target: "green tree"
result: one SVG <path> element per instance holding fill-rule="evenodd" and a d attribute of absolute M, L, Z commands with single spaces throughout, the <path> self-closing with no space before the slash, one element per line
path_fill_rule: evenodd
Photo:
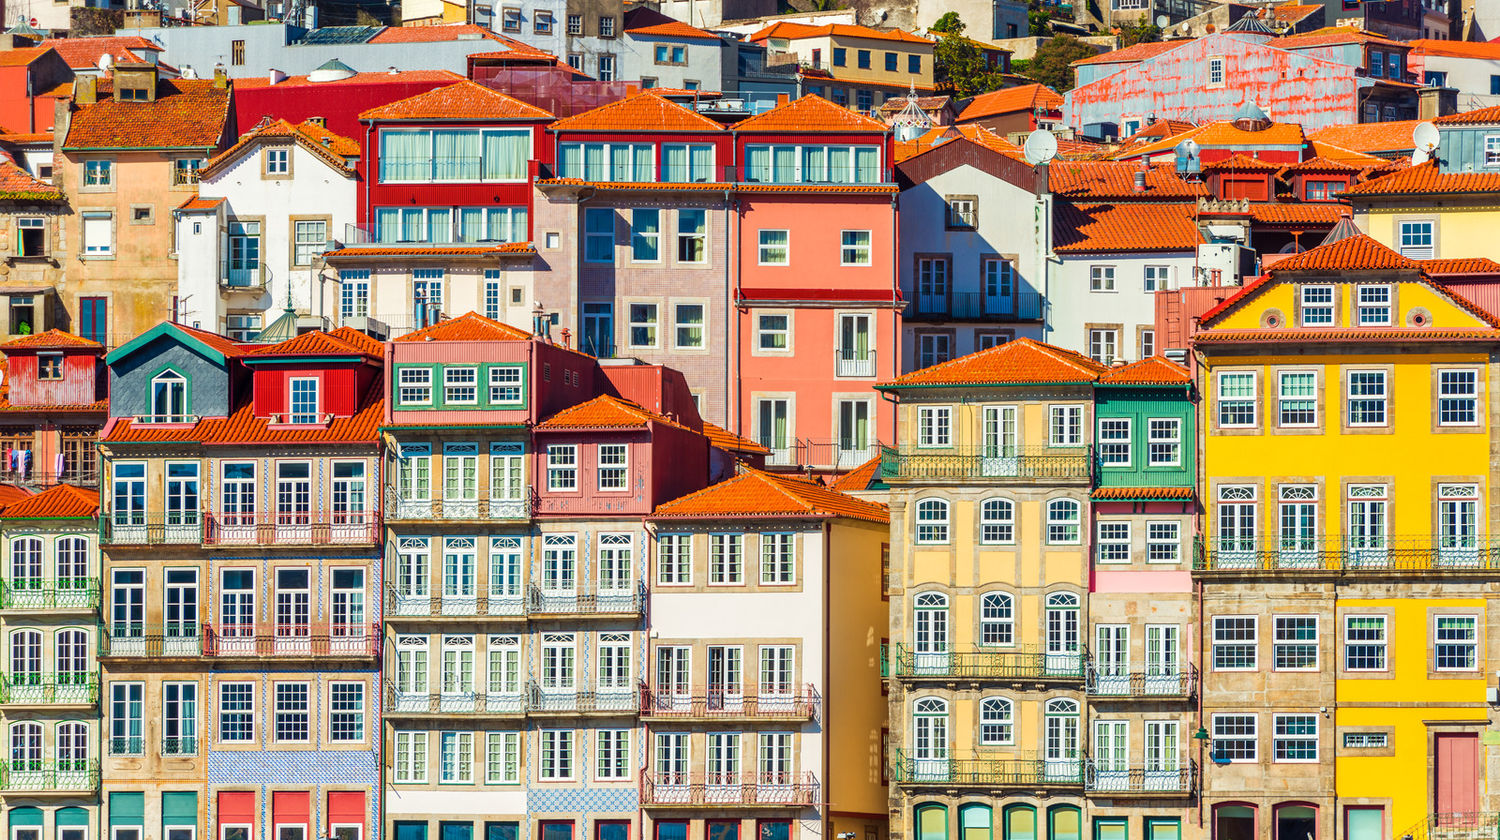
<path fill-rule="evenodd" d="M 1149 21 L 1143 14 L 1135 24 L 1122 26 L 1119 33 L 1121 48 L 1128 47 L 1138 43 L 1161 41 L 1162 29 Z"/>
<path fill-rule="evenodd" d="M 1071 62 L 1094 55 L 1095 49 L 1077 38 L 1069 35 L 1059 35 L 1039 46 L 1023 72 L 1030 78 L 1060 92 L 1073 89 L 1075 77 Z"/>
<path fill-rule="evenodd" d="M 1028 12 L 1028 28 L 1030 36 L 1045 36 L 1049 34 L 1049 27 L 1053 12 L 1034 3 Z"/>
<path fill-rule="evenodd" d="M 951 33 L 957 35 L 962 35 L 966 28 L 959 15 L 955 12 L 950 11 L 944 14 L 930 27 L 930 31 L 942 33 Z"/>
<path fill-rule="evenodd" d="M 930 29 L 943 33 L 934 47 L 934 84 L 938 90 L 948 92 L 959 97 L 968 97 L 999 87 L 1000 81 L 989 69 L 980 50 L 974 43 L 961 35 L 966 27 L 956 13 L 948 11 Z"/>

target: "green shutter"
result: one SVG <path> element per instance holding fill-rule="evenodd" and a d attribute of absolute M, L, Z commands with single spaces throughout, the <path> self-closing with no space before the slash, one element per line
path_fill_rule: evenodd
<path fill-rule="evenodd" d="M 162 797 L 162 815 L 163 825 L 197 825 L 198 812 L 197 793 L 192 791 L 185 792 L 163 792 Z"/>
<path fill-rule="evenodd" d="M 397 821 L 395 825 L 396 840 L 427 840 L 427 822 L 404 821 Z"/>
<path fill-rule="evenodd" d="M 109 826 L 144 826 L 144 792 L 118 792 L 109 794 L 108 806 L 109 810 Z"/>
<path fill-rule="evenodd" d="M 89 826 L 89 815 L 86 809 L 78 807 L 66 807 L 57 810 L 55 817 L 55 824 L 59 826 Z"/>
<path fill-rule="evenodd" d="M 17 807 L 9 810 L 8 815 L 9 824 L 12 828 L 16 827 L 43 826 L 43 812 L 37 807 Z"/>

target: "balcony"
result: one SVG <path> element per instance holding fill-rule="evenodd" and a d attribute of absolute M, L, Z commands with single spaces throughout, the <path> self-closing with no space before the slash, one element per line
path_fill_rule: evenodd
<path fill-rule="evenodd" d="M 0 792 L 35 795 L 92 793 L 98 791 L 100 784 L 100 772 L 98 761 L 64 760 L 53 762 L 32 761 L 13 758 L 0 764 Z"/>
<path fill-rule="evenodd" d="M 615 687 L 603 689 L 582 687 L 546 687 L 534 681 L 529 681 L 525 693 L 527 711 L 532 714 L 561 716 L 589 714 L 614 715 L 626 714 L 633 715 L 638 711 L 639 693 L 632 687 Z"/>
<path fill-rule="evenodd" d="M 640 715 L 644 718 L 660 721 L 698 722 L 728 720 L 754 720 L 803 721 L 817 719 L 822 698 L 811 684 L 799 687 L 786 686 L 787 691 L 780 693 L 764 693 L 749 696 L 715 689 L 689 695 L 662 692 L 641 683 Z"/>
<path fill-rule="evenodd" d="M 385 615 L 388 620 L 404 618 L 433 619 L 472 619 L 489 617 L 496 618 L 525 619 L 526 614 L 526 603 L 522 596 L 427 594 L 416 595 L 404 592 L 395 586 L 388 586 Z"/>
<path fill-rule="evenodd" d="M 897 480 L 945 480 L 966 479 L 1069 482 L 1086 483 L 1090 478 L 1095 459 L 1092 447 L 1017 446 L 1013 447 L 952 447 L 925 449 L 886 450 L 890 468 L 882 473 Z"/>
<path fill-rule="evenodd" d="M 99 578 L 91 577 L 29 581 L 0 581 L 0 609 L 8 609 L 38 611 L 49 610 L 89 610 L 97 608 L 100 602 Z"/>
<path fill-rule="evenodd" d="M 1376 536 L 1361 538 L 1315 536 L 1257 535 L 1196 540 L 1193 571 L 1200 574 L 1233 576 L 1318 575 L 1405 575 L 1412 574 L 1457 575 L 1491 574 L 1500 570 L 1500 540 L 1493 536 L 1465 535 Z"/>
<path fill-rule="evenodd" d="M 796 773 L 744 773 L 641 774 L 640 802 L 644 807 L 725 808 L 743 807 L 754 808 L 798 808 L 813 807 L 819 801 L 820 785 L 815 775 L 810 772 Z"/>
<path fill-rule="evenodd" d="M 291 511 L 260 513 L 207 513 L 201 543 L 206 547 L 271 546 L 357 546 L 377 544 L 380 540 L 380 523 L 378 514 L 368 511 Z"/>
<path fill-rule="evenodd" d="M 62 483 L 88 487 L 98 487 L 98 473 L 91 464 L 82 468 L 67 468 L 61 473 L 46 471 L 0 469 L 0 482 L 19 484 L 38 487 L 48 487 Z M 80 458 L 87 457 L 92 462 L 93 454 L 79 456 Z"/>
<path fill-rule="evenodd" d="M 0 684 L 0 704 L 31 706 L 90 706 L 98 703 L 98 682 L 95 672 L 69 672 L 53 674 L 7 674 Z"/>
<path fill-rule="evenodd" d="M 241 658 L 296 659 L 303 658 L 374 658 L 380 656 L 381 632 L 378 624 L 338 624 L 321 621 L 295 624 L 242 624 L 204 625 L 203 656 L 229 660 Z"/>
<path fill-rule="evenodd" d="M 528 588 L 526 609 L 528 615 L 534 618 L 559 617 L 632 617 L 640 615 L 644 609 L 646 598 L 646 587 L 642 584 L 630 589 L 600 590 L 592 593 L 542 588 L 534 585 Z"/>
<path fill-rule="evenodd" d="M 420 692 L 400 690 L 387 679 L 384 700 L 384 710 L 387 715 L 397 717 L 497 716 L 515 717 L 523 715 L 527 708 L 526 695 L 521 692 L 462 691 L 456 692 Z"/>
<path fill-rule="evenodd" d="M 974 292 L 956 292 L 949 294 L 918 294 L 905 317 L 909 320 L 940 322 L 945 321 L 970 321 L 1003 322 L 1036 321 L 1042 318 L 1044 302 L 1040 292 L 1019 292 L 1012 296 L 992 296 Z"/>
<path fill-rule="evenodd" d="M 161 747 L 161 756 L 168 757 L 194 756 L 198 754 L 198 739 L 192 735 L 184 737 L 163 737 Z"/>
<path fill-rule="evenodd" d="M 148 633 L 145 624 L 133 622 L 115 622 L 105 628 L 105 632 L 101 633 L 98 654 L 99 658 L 196 658 L 203 655 L 203 639 L 196 624 L 184 624 L 164 625 L 162 631 Z"/>
<path fill-rule="evenodd" d="M 220 290 L 243 290 L 250 291 L 263 289 L 265 284 L 264 275 L 259 266 L 226 267 L 224 275 L 220 281 Z"/>
<path fill-rule="evenodd" d="M 1039 790 L 1084 787 L 1087 756 L 1081 753 L 1075 758 L 991 757 L 974 754 L 958 757 L 919 758 L 910 756 L 903 750 L 896 750 L 896 759 L 891 769 L 893 782 L 905 786 L 940 786 L 996 789 L 1001 788 L 1017 788 Z"/>
<path fill-rule="evenodd" d="M 862 441 L 852 437 L 838 440 L 801 439 L 785 441 L 774 447 L 764 440 L 759 441 L 772 451 L 766 460 L 767 467 L 787 467 L 825 471 L 841 472 L 853 469 L 875 457 L 883 451 L 882 443 L 868 438 Z"/>
<path fill-rule="evenodd" d="M 1031 648 L 1002 648 L 974 646 L 953 646 L 943 652 L 918 652 L 904 644 L 896 644 L 887 649 L 887 676 L 913 681 L 978 680 L 1000 682 L 1025 682 L 1071 684 L 1083 684 L 1087 675 L 1089 656 L 1086 647 L 1072 652 L 1047 652 Z"/>
<path fill-rule="evenodd" d="M 1197 792 L 1197 764 L 1190 759 L 1186 765 L 1173 769 L 1147 769 L 1139 767 L 1126 767 L 1095 760 L 1087 764 L 1086 788 L 1089 793 L 1107 794 L 1116 799 L 1155 797 L 1171 798 L 1189 796 Z"/>
<path fill-rule="evenodd" d="M 387 487 L 385 517 L 387 521 L 401 520 L 422 521 L 524 521 L 530 519 L 533 509 L 533 495 L 529 487 L 522 488 L 520 498 L 506 499 L 494 498 L 465 500 L 453 499 L 404 499 L 395 487 Z"/>
<path fill-rule="evenodd" d="M 144 756 L 144 739 L 140 736 L 129 736 L 127 737 L 108 737 L 108 755 L 113 756 Z"/>
<path fill-rule="evenodd" d="M 1185 669 L 1149 669 L 1141 671 L 1112 671 L 1108 668 L 1091 664 L 1087 673 L 1087 690 L 1090 697 L 1098 700 L 1119 699 L 1170 700 L 1191 698 L 1195 693 L 1198 675 L 1197 668 L 1189 663 Z"/>
<path fill-rule="evenodd" d="M 114 546 L 131 546 L 198 545 L 204 543 L 205 531 L 200 514 L 196 511 L 187 511 L 167 513 L 151 513 L 131 511 L 102 512 L 99 521 L 101 545 Z"/>
<path fill-rule="evenodd" d="M 872 349 L 836 348 L 835 353 L 835 376 L 839 378 L 872 378 L 876 376 L 876 352 Z"/>

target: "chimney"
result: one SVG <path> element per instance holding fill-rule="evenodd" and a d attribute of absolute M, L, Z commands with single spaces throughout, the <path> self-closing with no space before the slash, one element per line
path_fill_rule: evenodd
<path fill-rule="evenodd" d="M 285 80 L 288 76 L 284 72 L 274 68 L 271 68 L 268 72 L 268 84 L 273 86 Z"/>
<path fill-rule="evenodd" d="M 1452 88 L 1432 87 L 1424 87 L 1419 90 L 1418 115 L 1419 120 L 1430 120 L 1457 112 L 1457 90 Z"/>
<path fill-rule="evenodd" d="M 227 89 L 229 86 L 227 71 L 223 64 L 216 64 L 214 71 L 213 83 L 213 87 L 217 89 Z"/>
<path fill-rule="evenodd" d="M 326 127 L 326 121 L 324 117 L 320 116 L 314 116 L 306 119 L 305 122 L 320 127 Z"/>
<path fill-rule="evenodd" d="M 779 93 L 777 96 L 777 106 L 788 104 L 790 100 L 789 94 L 783 93 Z"/>
<path fill-rule="evenodd" d="M 1146 190 L 1146 173 L 1144 169 L 1139 169 L 1134 172 L 1133 184 L 1135 193 L 1144 193 Z"/>
<path fill-rule="evenodd" d="M 97 100 L 97 77 L 90 75 L 80 75 L 75 77 L 74 88 L 74 102 L 82 107 L 95 104 Z"/>

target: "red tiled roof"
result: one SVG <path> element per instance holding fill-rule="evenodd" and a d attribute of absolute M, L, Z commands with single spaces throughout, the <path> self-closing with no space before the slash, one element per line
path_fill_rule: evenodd
<path fill-rule="evenodd" d="M 532 338 L 532 333 L 469 311 L 455 318 L 444 320 L 424 328 L 393 339 L 394 342 L 433 341 L 502 341 L 525 340 Z"/>
<path fill-rule="evenodd" d="M 1464 172 L 1442 173 L 1438 171 L 1438 162 L 1434 160 L 1422 164 L 1398 169 L 1389 174 L 1379 176 L 1352 186 L 1344 192 L 1343 196 L 1370 196 L 1500 192 L 1500 172 Z"/>
<path fill-rule="evenodd" d="M 1329 142 L 1309 137 L 1307 141 L 1307 149 L 1314 159 L 1322 159 L 1327 161 L 1356 167 L 1360 169 L 1383 166 L 1391 162 L 1384 158 L 1345 148 Z"/>
<path fill-rule="evenodd" d="M 966 140 L 1001 154 L 1018 159 L 1022 157 L 1021 148 L 988 129 L 976 124 L 967 124 L 934 127 L 914 140 L 905 141 L 897 140 L 894 145 L 896 163 L 901 163 L 933 150 L 952 140 Z"/>
<path fill-rule="evenodd" d="M 1454 275 L 1500 273 L 1500 263 L 1488 258 L 1449 258 L 1429 259 L 1420 261 L 1425 271 L 1430 275 Z"/>
<path fill-rule="evenodd" d="M 1350 26 L 1331 26 L 1300 34 L 1273 39 L 1268 45 L 1276 48 L 1294 50 L 1348 43 L 1377 44 L 1385 46 L 1402 47 L 1406 46 L 1406 42 L 1391 39 Z"/>
<path fill-rule="evenodd" d="M 1208 147 L 1223 146 L 1235 147 L 1276 145 L 1301 147 L 1306 139 L 1301 125 L 1296 123 L 1273 123 L 1262 130 L 1251 131 L 1240 128 L 1229 121 L 1213 123 L 1204 127 L 1192 136 L 1199 145 Z"/>
<path fill-rule="evenodd" d="M 1275 19 L 1290 24 L 1296 24 L 1315 12 L 1324 8 L 1322 4 L 1295 4 L 1289 3 L 1274 7 L 1271 11 Z"/>
<path fill-rule="evenodd" d="M 0 345 L 2 350 L 39 349 L 80 348 L 103 350 L 103 344 L 54 328 L 41 333 L 15 338 Z"/>
<path fill-rule="evenodd" d="M 1353 173 L 1361 171 L 1364 167 L 1354 165 L 1341 161 L 1334 160 L 1319 156 L 1316 156 L 1286 167 L 1282 170 L 1283 174 L 1295 174 L 1306 172 L 1323 173 L 1327 172 L 1340 173 Z M 1386 161 L 1378 160 L 1382 164 Z"/>
<path fill-rule="evenodd" d="M 0 66 L 7 66 L 12 67 L 29 65 L 48 51 L 51 47 L 30 47 L 28 48 L 16 48 L 0 50 Z"/>
<path fill-rule="evenodd" d="M 1206 172 L 1221 171 L 1249 171 L 1272 172 L 1281 170 L 1284 165 L 1261 160 L 1241 154 L 1236 153 L 1226 158 L 1203 164 L 1201 168 Z"/>
<path fill-rule="evenodd" d="M 682 132 L 720 132 L 724 130 L 722 125 L 686 107 L 647 90 L 638 94 L 554 122 L 550 127 L 556 131 Z"/>
<path fill-rule="evenodd" d="M 1162 356 L 1153 356 L 1133 363 L 1108 369 L 1098 380 L 1102 383 L 1120 385 L 1183 385 L 1191 382 L 1191 375 L 1187 369 Z"/>
<path fill-rule="evenodd" d="M 342 172 L 352 174 L 355 169 L 346 160 L 359 156 L 361 152 L 358 142 L 330 131 L 325 127 L 309 121 L 294 125 L 285 120 L 277 119 L 260 126 L 242 135 L 233 146 L 209 160 L 201 169 L 200 176 L 210 175 L 227 163 L 238 158 L 243 150 L 259 140 L 272 139 L 293 141 Z"/>
<path fill-rule="evenodd" d="M 367 121 L 422 120 L 551 120 L 555 118 L 551 113 L 501 92 L 469 80 L 442 87 L 362 112 L 359 119 Z"/>
<path fill-rule="evenodd" d="M 114 60 L 142 61 L 145 57 L 135 51 L 146 51 L 161 52 L 163 48 L 140 36 L 105 36 L 101 37 L 65 38 L 46 39 L 39 42 L 37 47 L 49 47 L 57 51 L 71 69 L 97 70 L 99 58 L 108 53 Z"/>
<path fill-rule="evenodd" d="M 368 43 L 428 43 L 464 40 L 480 40 L 501 41 L 499 37 L 488 28 L 471 24 L 439 24 L 439 25 L 408 27 L 387 27 L 368 41 Z"/>
<path fill-rule="evenodd" d="M 357 346 L 325 332 L 314 331 L 299 335 L 278 343 L 252 348 L 247 355 L 254 357 L 289 356 L 325 356 L 374 355 L 366 352 L 364 343 Z"/>
<path fill-rule="evenodd" d="M 384 344 L 378 340 L 349 326 L 343 326 L 328 333 L 330 337 L 334 338 L 371 357 L 380 358 L 384 356 Z"/>
<path fill-rule="evenodd" d="M 869 132 L 886 133 L 891 130 L 884 122 L 861 115 L 812 93 L 737 123 L 733 129 L 738 133 L 864 133 Z"/>
<path fill-rule="evenodd" d="M 651 421 L 680 428 L 688 428 L 668 418 L 646 409 L 633 402 L 610 395 L 602 395 L 591 400 L 559 411 L 536 426 L 536 430 L 563 429 L 645 428 Z"/>
<path fill-rule="evenodd" d="M 97 513 L 99 506 L 99 493 L 97 489 L 86 489 L 67 484 L 60 484 L 16 502 L 7 503 L 0 515 L 0 519 L 71 519 L 92 518 Z"/>
<path fill-rule="evenodd" d="M 1138 164 L 1121 161 L 1067 161 L 1053 163 L 1048 169 L 1049 186 L 1055 195 L 1076 200 L 1121 199 L 1134 201 L 1159 198 L 1181 200 L 1207 196 L 1207 186 L 1201 182 L 1189 182 L 1176 175 L 1174 164 L 1157 164 L 1146 170 L 1145 191 L 1135 191 L 1135 174 L 1142 170 Z"/>
<path fill-rule="evenodd" d="M 626 33 L 648 37 L 658 37 L 711 40 L 718 41 L 720 36 L 679 21 L 670 21 L 628 29 Z"/>
<path fill-rule="evenodd" d="M 26 499 L 34 495 L 31 490 L 11 483 L 0 483 L 0 512 L 6 506 Z"/>
<path fill-rule="evenodd" d="M 1191 501 L 1195 496 L 1195 489 L 1191 487 L 1098 487 L 1091 492 L 1091 499 L 1097 501 Z"/>
<path fill-rule="evenodd" d="M 1077 60 L 1071 66 L 1141 62 L 1185 45 L 1189 41 L 1180 40 L 1176 41 L 1144 42 L 1120 49 Z"/>
<path fill-rule="evenodd" d="M 1418 39 L 1406 42 L 1412 47 L 1412 55 L 1425 55 L 1494 60 L 1500 60 L 1500 43 L 1488 42 L 1472 42 L 1452 40 Z"/>
<path fill-rule="evenodd" d="M 227 199 L 221 197 L 217 198 L 204 198 L 197 195 L 192 195 L 181 204 L 176 209 L 188 211 L 205 211 L 212 210 L 225 203 Z"/>
<path fill-rule="evenodd" d="M 772 38 L 793 40 L 814 37 L 849 37 L 882 40 L 889 40 L 909 43 L 932 44 L 936 41 L 899 29 L 879 30 L 864 26 L 849 24 L 830 24 L 818 26 L 789 21 L 778 21 L 748 36 L 748 41 L 759 41 Z"/>
<path fill-rule="evenodd" d="M 770 450 L 759 443 L 736 434 L 705 420 L 702 421 L 703 435 L 709 439 L 710 444 L 720 449 L 730 452 L 762 454 L 769 454 Z"/>
<path fill-rule="evenodd" d="M 156 101 L 117 101 L 102 90 L 96 104 L 80 107 L 73 115 L 63 145 L 65 149 L 129 149 L 214 148 L 221 142 L 229 112 L 230 92 L 227 88 L 217 88 L 213 80 L 177 80 L 158 80 Z"/>
<path fill-rule="evenodd" d="M 1204 241 L 1194 219 L 1196 205 L 1181 203 L 1123 203 L 1077 204 L 1059 202 L 1054 224 L 1055 251 L 1062 253 L 1191 251 Z"/>
<path fill-rule="evenodd" d="M 1286 203 L 1252 202 L 1250 206 L 1250 217 L 1253 222 L 1269 225 L 1333 226 L 1339 219 L 1350 215 L 1350 209 L 1344 204 L 1332 202 Z"/>
<path fill-rule="evenodd" d="M 1107 370 L 1104 366 L 1078 353 L 1027 338 L 1023 338 L 906 374 L 889 383 L 883 383 L 875 387 L 960 385 L 1073 383 L 1094 382 Z"/>
<path fill-rule="evenodd" d="M 212 332 L 191 327 L 181 324 L 173 324 L 174 328 L 205 344 L 226 357 L 238 357 L 253 352 L 253 345 L 248 345 L 232 341 L 225 337 Z"/>
<path fill-rule="evenodd" d="M 361 444 L 378 445 L 378 431 L 383 415 L 382 382 L 377 379 L 366 393 L 356 414 L 336 417 L 325 427 L 302 428 L 294 425 L 271 426 L 267 417 L 255 417 L 253 404 L 249 400 L 226 418 L 205 418 L 192 425 L 163 427 L 155 424 L 137 424 L 129 417 L 116 418 L 106 440 L 111 443 L 148 443 L 197 442 L 205 445 L 290 444 Z"/>
<path fill-rule="evenodd" d="M 879 473 L 883 456 L 877 455 L 866 462 L 835 479 L 831 486 L 834 490 L 845 493 L 863 491 L 868 489 L 871 482 Z"/>
<path fill-rule="evenodd" d="M 1490 106 L 1439 117 L 1432 121 L 1440 125 L 1476 125 L 1500 123 L 1500 106 Z M 1494 45 L 1499 49 L 1500 45 Z"/>
<path fill-rule="evenodd" d="M 1433 329 L 1411 328 L 1367 329 L 1342 329 L 1294 328 L 1274 330 L 1249 329 L 1219 330 L 1195 333 L 1191 339 L 1196 343 L 1291 343 L 1296 344 L 1323 343 L 1413 341 L 1430 342 L 1500 342 L 1500 329 Z"/>
<path fill-rule="evenodd" d="M 395 84 L 404 84 L 428 82 L 455 82 L 463 80 L 463 76 L 448 70 L 407 70 L 393 72 L 362 72 L 342 79 L 314 82 L 306 75 L 290 76 L 273 84 L 266 75 L 234 79 L 235 90 L 267 88 L 273 86 L 277 88 L 306 86 L 331 88 L 342 85 Z"/>
<path fill-rule="evenodd" d="M 1032 84 L 1008 88 L 981 94 L 973 98 L 958 115 L 959 122 L 999 115 L 1034 110 L 1041 108 L 1050 111 L 1060 109 L 1064 100 L 1056 91 L 1042 84 Z"/>
<path fill-rule="evenodd" d="M 917 107 L 924 111 L 932 111 L 941 109 L 952 101 L 952 97 L 947 95 L 917 96 Z M 907 105 L 908 100 L 904 97 L 893 97 L 880 104 L 876 110 L 882 113 L 893 114 L 903 110 Z"/>
<path fill-rule="evenodd" d="M 1328 143 L 1350 150 L 1363 153 L 1408 151 L 1414 148 L 1413 132 L 1420 119 L 1377 123 L 1362 123 L 1327 126 L 1312 133 L 1308 139 L 1321 143 Z"/>
<path fill-rule="evenodd" d="M 0 200 L 45 201 L 58 200 L 62 198 L 61 190 L 54 186 L 37 180 L 13 162 L 4 159 L 0 164 Z"/>
<path fill-rule="evenodd" d="M 811 518 L 815 519 L 848 518 L 880 523 L 889 522 L 888 508 L 884 505 L 847 495 L 810 480 L 767 473 L 745 467 L 739 475 L 704 489 L 658 506 L 652 514 L 653 518 L 689 519 L 752 518 Z"/>
<path fill-rule="evenodd" d="M 1420 271 L 1423 265 L 1415 260 L 1405 257 L 1365 234 L 1358 234 L 1302 252 L 1277 263 L 1272 271 L 1277 273 L 1291 271 L 1330 271 L 1395 270 L 1404 269 Z"/>

